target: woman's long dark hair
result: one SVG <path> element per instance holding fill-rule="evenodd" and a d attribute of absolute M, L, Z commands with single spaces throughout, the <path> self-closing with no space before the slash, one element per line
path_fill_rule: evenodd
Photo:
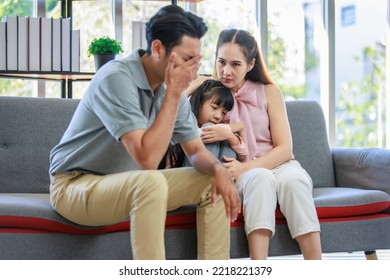
<path fill-rule="evenodd" d="M 220 34 L 217 43 L 215 57 L 217 60 L 218 56 L 218 51 L 220 47 L 224 44 L 229 43 L 237 44 L 241 49 L 246 59 L 248 64 L 252 62 L 255 58 L 255 63 L 253 68 L 246 75 L 244 79 L 256 82 L 260 82 L 264 84 L 274 84 L 270 76 L 265 63 L 262 56 L 260 49 L 256 40 L 250 33 L 244 30 L 238 29 L 224 29 Z M 216 67 L 214 67 L 214 73 L 213 75 L 216 79 Z"/>

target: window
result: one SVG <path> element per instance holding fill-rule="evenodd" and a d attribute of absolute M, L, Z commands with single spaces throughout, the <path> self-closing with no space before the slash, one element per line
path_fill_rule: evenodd
<path fill-rule="evenodd" d="M 337 0 L 335 4 L 336 21 L 335 40 L 335 79 L 336 91 L 335 95 L 336 105 L 336 145 L 352 147 L 386 147 L 386 64 L 386 0 L 367 1 L 361 0 Z M 354 5 L 344 6 L 352 1 Z M 348 21 L 348 28 L 344 28 L 346 24 Z M 342 22 L 337 22 L 338 18 Z"/>
<path fill-rule="evenodd" d="M 196 6 L 196 14 L 204 18 L 208 25 L 208 31 L 203 40 L 203 58 L 200 72 L 206 74 L 212 74 L 214 66 L 215 54 L 218 36 L 221 30 L 226 28 L 245 29 L 252 33 L 256 38 L 259 44 L 260 42 L 259 33 L 256 21 L 256 14 L 255 1 L 251 0 L 227 0 L 223 1 L 223 6 L 219 1 L 209 0 L 205 0 L 199 2 Z"/>
<path fill-rule="evenodd" d="M 321 39 L 323 27 L 321 13 L 321 1 L 302 1 L 274 0 L 268 2 L 268 65 L 271 75 L 284 94 L 286 99 L 307 99 L 320 101 L 320 62 Z"/>
<path fill-rule="evenodd" d="M 0 78 L 0 95 L 19 96 L 60 97 L 60 83 L 56 82 L 46 82 L 33 80 L 9 79 Z M 13 1 L 9 1 L 9 4 L 0 6 L 0 19 L 4 16 L 8 15 L 21 16 L 31 16 L 33 17 L 38 16 L 38 7 L 44 7 L 44 9 L 39 11 L 39 16 L 54 17 L 60 17 L 61 9 L 59 0 L 15 0 Z"/>
<path fill-rule="evenodd" d="M 352 25 L 356 24 L 355 23 L 355 5 L 348 5 L 350 6 L 342 7 L 341 10 L 341 25 L 344 27 Z"/>
<path fill-rule="evenodd" d="M 1 77 L 0 82 L 0 95 L 21 96 L 33 96 L 35 92 L 36 85 L 36 81 L 32 80 L 3 79 Z M 22 1 L 10 1 L 9 5 L 6 6 L 2 4 L 0 7 L 0 20 L 5 16 L 32 16 L 34 11 L 34 0 L 24 0 Z"/>
<path fill-rule="evenodd" d="M 200 73 L 211 74 L 213 70 L 216 43 L 219 32 L 225 28 L 245 29 L 253 34 L 261 45 L 272 77 L 281 89 L 286 99 L 308 99 L 320 102 L 330 96 L 335 102 L 329 102 L 330 112 L 326 117 L 329 122 L 331 143 L 337 146 L 360 147 L 390 147 L 390 117 L 389 49 L 390 35 L 389 0 L 327 0 L 227 0 L 222 2 L 213 0 L 178 0 L 178 5 L 205 18 L 209 28 L 203 41 L 203 59 Z M 126 56 L 135 47 L 133 30 L 138 23 L 146 21 L 161 7 L 171 3 L 171 1 L 133 0 L 92 0 L 88 1 L 72 0 L 73 28 L 81 30 L 81 72 L 95 71 L 93 58 L 87 56 L 87 46 L 94 37 L 107 35 L 121 40 Z M 60 17 L 60 0 L 13 0 L 7 5 L 0 6 L 0 17 L 8 14 L 33 15 L 36 8 L 44 3 L 45 10 L 39 15 Z M 0 95 L 37 96 L 41 91 L 37 89 L 37 81 L 0 78 Z M 60 82 L 45 82 L 46 97 L 59 97 Z M 75 98 L 81 98 L 89 82 L 78 82 L 73 85 L 73 94 Z M 267 26 L 258 26 L 259 17 L 267 17 Z M 325 30 L 325 24 L 329 20 L 335 30 Z M 330 60 L 323 55 L 331 57 L 330 70 L 324 74 L 324 70 Z M 323 91 L 323 83 L 329 84 L 329 90 Z M 260 32 L 267 35 L 260 39 Z"/>

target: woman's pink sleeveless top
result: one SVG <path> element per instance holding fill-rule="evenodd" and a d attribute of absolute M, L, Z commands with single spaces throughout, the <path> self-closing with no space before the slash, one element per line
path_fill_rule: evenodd
<path fill-rule="evenodd" d="M 235 104 L 232 110 L 226 115 L 225 119 L 230 123 L 239 122 L 243 124 L 245 133 L 244 140 L 248 147 L 248 157 L 246 161 L 253 159 L 253 158 L 262 156 L 273 148 L 267 109 L 267 102 L 264 90 L 264 85 L 260 83 L 256 83 L 251 81 L 246 81 L 244 85 L 235 93 L 233 93 L 235 100 Z"/>

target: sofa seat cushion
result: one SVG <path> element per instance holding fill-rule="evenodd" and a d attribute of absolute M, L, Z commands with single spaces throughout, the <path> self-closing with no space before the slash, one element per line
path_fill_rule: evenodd
<path fill-rule="evenodd" d="M 313 192 L 314 200 L 319 218 L 351 217 L 381 213 L 390 207 L 390 195 L 384 191 L 374 190 L 366 190 L 351 188 L 342 188 L 338 187 L 336 188 L 322 188 L 314 189 Z"/>
<path fill-rule="evenodd" d="M 80 234 L 97 234 L 122 231 L 129 231 L 130 224 L 128 219 L 111 225 L 96 227 L 84 226 L 73 223 L 63 217 L 53 210 L 49 202 L 49 194 L 3 194 L 0 194 L 0 232 L 50 232 Z M 196 219 L 195 214 L 195 206 L 185 206 L 173 211 L 168 212 L 166 223 L 166 229 L 179 229 L 194 228 Z"/>
<path fill-rule="evenodd" d="M 362 217 L 362 216 L 379 214 L 390 208 L 390 195 L 386 192 L 375 190 L 367 190 L 351 188 L 331 187 L 324 187 L 320 188 L 314 188 L 313 193 L 314 201 L 318 217 L 320 220 L 331 219 L 338 219 L 339 221 L 348 220 L 352 220 L 357 217 Z M 286 223 L 284 216 L 278 207 L 276 210 L 276 219 L 278 224 Z M 242 226 L 242 222 L 244 218 L 241 213 L 237 222 L 232 225 L 234 226 Z"/>
<path fill-rule="evenodd" d="M 98 227 L 92 227 L 79 225 L 71 222 L 64 218 L 53 210 L 49 202 L 49 194 L 0 194 L 0 232 L 27 232 L 52 232 L 82 234 L 96 234 L 121 231 L 128 231 L 130 226 L 129 220 L 122 221 L 114 224 Z M 374 190 L 366 190 L 350 188 L 342 188 L 331 187 L 327 188 L 314 188 L 313 195 L 316 208 L 319 219 L 338 219 L 342 221 L 364 216 L 379 214 L 390 207 L 390 195 L 386 192 Z M 168 212 L 166 222 L 166 229 L 187 229 L 196 227 L 196 208 L 194 205 L 182 207 L 176 210 Z M 277 223 L 285 223 L 285 219 L 278 206 L 276 210 L 276 215 Z M 244 218 L 241 213 L 238 219 L 232 226 L 242 226 Z"/>
<path fill-rule="evenodd" d="M 326 187 L 322 188 L 314 188 L 313 193 L 314 201 L 319 219 L 336 218 L 344 218 L 368 215 L 377 214 L 382 212 L 389 208 L 390 208 L 390 195 L 386 192 L 375 190 L 365 190 L 352 188 L 330 187 Z M 285 219 L 279 208 L 278 207 L 276 214 L 276 218 L 281 220 Z"/>

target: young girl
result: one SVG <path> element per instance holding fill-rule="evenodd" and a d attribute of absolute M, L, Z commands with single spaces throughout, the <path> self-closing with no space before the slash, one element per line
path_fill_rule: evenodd
<path fill-rule="evenodd" d="M 197 119 L 202 139 L 207 149 L 211 152 L 218 158 L 223 160 L 223 157 L 235 158 L 240 161 L 244 160 L 247 156 L 248 151 L 242 139 L 243 129 L 242 124 L 238 122 L 233 125 L 234 129 L 238 133 L 233 133 L 230 126 L 222 123 L 225 116 L 234 107 L 234 99 L 229 89 L 223 86 L 221 82 L 211 79 L 206 80 L 195 89 L 189 99 L 192 111 Z M 180 167 L 191 166 L 179 145 L 170 146 L 163 162 L 160 167 Z M 205 135 L 204 132 L 210 131 L 211 126 L 220 134 L 224 136 L 222 141 L 209 141 L 209 134 Z"/>
<path fill-rule="evenodd" d="M 321 259 L 322 252 L 320 240 L 320 227 L 312 195 L 312 181 L 309 175 L 294 158 L 292 151 L 292 139 L 283 96 L 279 89 L 271 80 L 256 41 L 249 33 L 243 30 L 229 29 L 221 32 L 217 43 L 215 67 L 215 77 L 225 86 L 229 88 L 235 99 L 235 104 L 227 119 L 231 122 L 240 122 L 244 125 L 245 133 L 244 140 L 248 147 L 249 155 L 245 162 L 240 162 L 233 158 L 225 158 L 225 163 L 243 196 L 243 212 L 245 220 L 245 228 L 248 240 L 250 257 L 254 259 L 266 259 L 268 255 L 269 240 L 275 233 L 275 210 L 278 204 L 287 221 L 291 235 L 298 243 L 305 259 Z M 211 128 L 210 131 L 204 132 L 210 141 L 224 138 Z"/>

